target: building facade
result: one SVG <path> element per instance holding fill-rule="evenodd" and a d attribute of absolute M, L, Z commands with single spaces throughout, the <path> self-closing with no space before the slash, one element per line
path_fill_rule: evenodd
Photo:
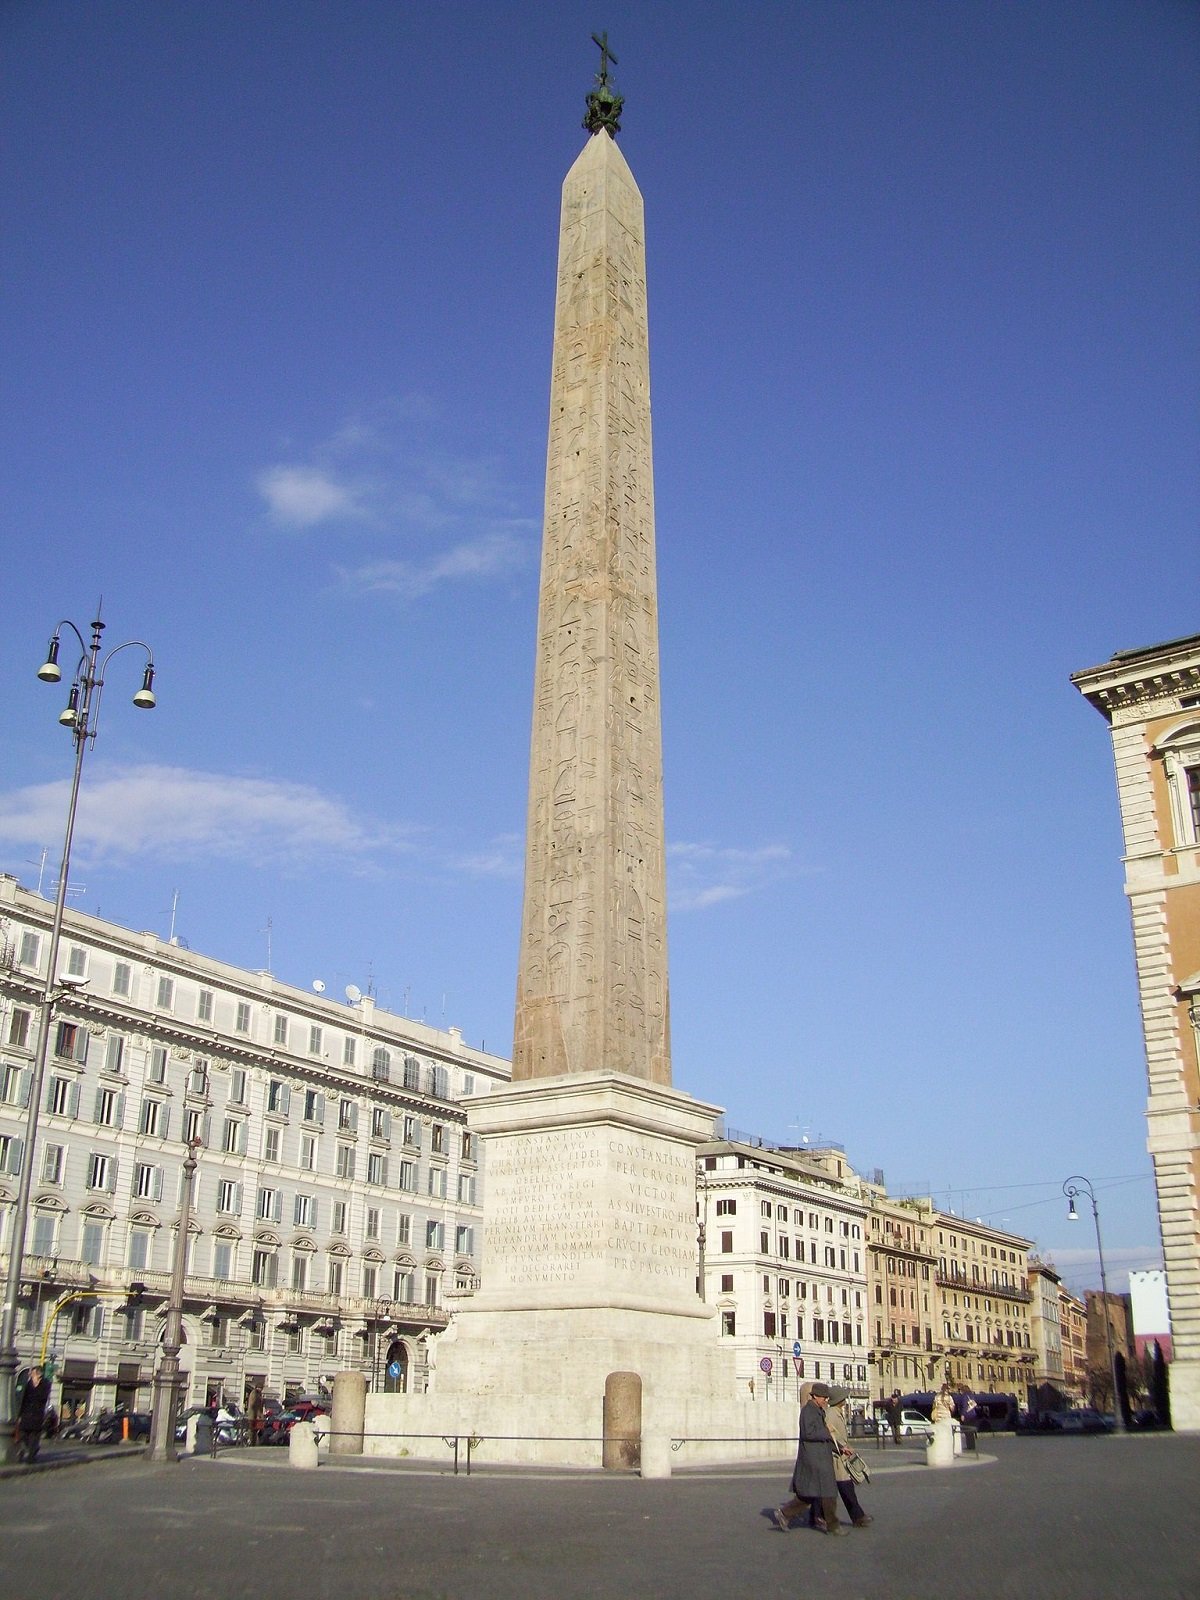
<path fill-rule="evenodd" d="M 1125 891 L 1129 901 L 1148 1073 L 1148 1147 L 1153 1160 L 1172 1328 L 1171 1409 L 1176 1430 L 1200 1431 L 1200 946 L 1200 638 L 1199 634 L 1142 649 L 1119 652 L 1106 663 L 1074 674 L 1071 680 L 1109 723 L 1115 760 L 1118 798 L 1124 837 Z"/>
<path fill-rule="evenodd" d="M 1035 1375 L 1037 1360 L 1033 1344 L 1032 1291 L 1029 1285 L 1029 1256 L 1031 1241 L 946 1212 L 934 1212 L 929 1227 L 930 1244 L 937 1254 L 935 1280 L 938 1290 L 937 1311 L 944 1354 L 942 1381 L 984 1392 L 1014 1393 L 1023 1400 Z"/>
<path fill-rule="evenodd" d="M 936 1214 L 928 1199 L 892 1199 L 879 1186 L 869 1186 L 868 1250 L 871 1350 L 876 1398 L 884 1398 L 898 1388 L 904 1395 L 940 1387 L 944 1352 L 938 1317 L 937 1260 L 930 1240 Z"/>
<path fill-rule="evenodd" d="M 853 1406 L 865 1407 L 869 1394 L 865 1203 L 840 1151 L 799 1152 L 732 1138 L 700 1146 L 697 1152 L 697 1201 L 701 1234 L 700 1293 L 717 1311 L 721 1337 L 735 1346 L 737 1391 L 767 1402 L 796 1402 L 801 1382 L 818 1379 L 847 1388 Z"/>
<path fill-rule="evenodd" d="M 1065 1373 L 1063 1347 L 1061 1279 L 1051 1264 L 1035 1258 L 1029 1261 L 1029 1282 L 1032 1293 L 1031 1310 L 1032 1339 L 1036 1360 L 1029 1381 L 1034 1386 L 1050 1385 L 1063 1392 Z"/>
<path fill-rule="evenodd" d="M 56 995 L 34 1149 L 26 1149 L 26 1122 L 52 912 L 50 903 L 0 875 L 0 1252 L 8 1255 L 20 1164 L 34 1162 L 17 1325 L 21 1364 L 49 1356 L 67 1409 L 147 1405 L 172 1269 L 188 1141 L 200 1141 L 187 1249 L 182 1366 L 189 1403 L 217 1394 L 241 1402 L 251 1382 L 282 1400 L 326 1387 L 335 1371 L 358 1367 L 375 1387 L 417 1388 L 426 1380 L 428 1339 L 448 1323 L 447 1300 L 475 1285 L 483 1216 L 478 1140 L 468 1131 L 463 1103 L 508 1079 L 508 1062 L 467 1047 L 456 1030 L 441 1031 L 389 1014 L 365 996 L 345 1005 L 81 913 L 66 912 L 57 975 L 69 981 Z"/>
<path fill-rule="evenodd" d="M 1087 1316 L 1085 1304 L 1060 1285 L 1059 1294 L 1059 1314 L 1062 1339 L 1064 1392 L 1076 1403 L 1085 1403 L 1088 1393 L 1087 1348 Z"/>

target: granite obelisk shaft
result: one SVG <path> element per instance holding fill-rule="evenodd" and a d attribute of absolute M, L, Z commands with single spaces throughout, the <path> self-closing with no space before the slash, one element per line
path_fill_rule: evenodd
<path fill-rule="evenodd" d="M 632 174 L 613 138 L 601 130 L 592 136 L 563 182 L 530 771 L 524 904 L 514 1038 L 513 1080 L 611 1070 L 664 1085 L 670 1082 L 664 839 L 652 462 L 643 201 Z"/>

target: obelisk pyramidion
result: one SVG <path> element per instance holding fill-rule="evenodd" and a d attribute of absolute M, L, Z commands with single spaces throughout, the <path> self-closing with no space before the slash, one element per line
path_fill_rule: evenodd
<path fill-rule="evenodd" d="M 606 50 L 598 88 L 589 98 L 589 140 L 565 179 L 562 195 L 530 772 L 524 900 L 514 1038 L 513 1080 L 607 1069 L 665 1084 L 671 1080 L 668 1013 L 665 866 L 644 215 L 642 197 L 615 139 L 620 102 L 608 86 Z"/>

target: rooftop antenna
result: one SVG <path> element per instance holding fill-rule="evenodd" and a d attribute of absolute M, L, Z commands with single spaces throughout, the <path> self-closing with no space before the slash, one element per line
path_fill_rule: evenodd
<path fill-rule="evenodd" d="M 172 900 L 170 918 L 168 942 L 173 944 L 175 940 L 176 916 L 179 897 L 179 890 L 175 889 L 172 893 Z"/>
<path fill-rule="evenodd" d="M 267 941 L 267 962 L 266 971 L 270 974 L 272 971 L 272 965 L 273 953 L 272 949 L 273 927 L 273 919 L 269 914 L 266 921 L 265 927 L 257 931 L 265 932 Z"/>
<path fill-rule="evenodd" d="M 347 1001 L 352 1005 L 357 1005 L 362 998 L 362 992 L 357 985 L 350 984 L 345 987 L 344 991 Z"/>
<path fill-rule="evenodd" d="M 376 986 L 373 968 L 373 962 L 368 962 L 368 980 L 366 994 L 373 999 L 376 997 Z"/>
<path fill-rule="evenodd" d="M 46 862 L 49 852 L 47 847 L 43 847 L 38 864 L 38 875 L 36 892 L 39 897 L 43 897 L 43 881 Z M 28 864 L 33 864 L 32 859 L 28 858 Z"/>

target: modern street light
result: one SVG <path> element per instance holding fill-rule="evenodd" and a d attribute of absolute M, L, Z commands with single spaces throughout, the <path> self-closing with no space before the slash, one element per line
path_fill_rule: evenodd
<path fill-rule="evenodd" d="M 187 1154 L 182 1169 L 183 1180 L 180 1213 L 174 1252 L 172 1275 L 162 1342 L 162 1355 L 154 1379 L 154 1396 L 148 1459 L 152 1461 L 176 1461 L 178 1454 L 175 1434 L 179 1381 L 179 1353 L 182 1343 L 182 1315 L 191 1212 L 192 1186 L 201 1140 L 193 1139 L 187 1144 Z"/>
<path fill-rule="evenodd" d="M 1114 1427 L 1116 1431 L 1125 1431 L 1124 1417 L 1120 1403 L 1116 1363 L 1112 1334 L 1106 1275 L 1097 1202 L 1092 1184 L 1085 1176 L 1075 1175 L 1064 1181 L 1063 1190 L 1069 1201 L 1068 1220 L 1078 1221 L 1078 1214 L 1075 1204 L 1075 1197 L 1083 1192 L 1090 1200 L 1095 1226 L 1104 1312 L 1104 1324 L 1109 1366 L 1113 1390 Z"/>
<path fill-rule="evenodd" d="M 57 720 L 70 731 L 76 749 L 43 992 L 39 1009 L 39 1031 L 29 1093 L 24 1151 L 14 1212 L 0 1334 L 0 1460 L 14 1460 L 15 1380 L 20 1360 L 16 1342 L 16 1318 L 23 1263 L 41 1091 L 49 1051 L 51 1020 L 55 1007 L 78 983 L 65 985 L 56 976 L 76 812 L 84 754 L 96 737 L 105 671 L 114 656 L 129 647 L 145 651 L 146 659 L 141 686 L 133 696 L 133 704 L 142 709 L 155 708 L 153 657 L 148 645 L 136 639 L 115 647 L 100 660 L 104 624 L 98 616 L 92 623 L 90 645 L 70 620 L 60 622 L 49 643 L 47 658 L 36 674 L 45 683 L 60 683 L 62 675 L 58 662 L 61 635 L 64 627 L 78 639 L 80 651 L 67 704 Z"/>

